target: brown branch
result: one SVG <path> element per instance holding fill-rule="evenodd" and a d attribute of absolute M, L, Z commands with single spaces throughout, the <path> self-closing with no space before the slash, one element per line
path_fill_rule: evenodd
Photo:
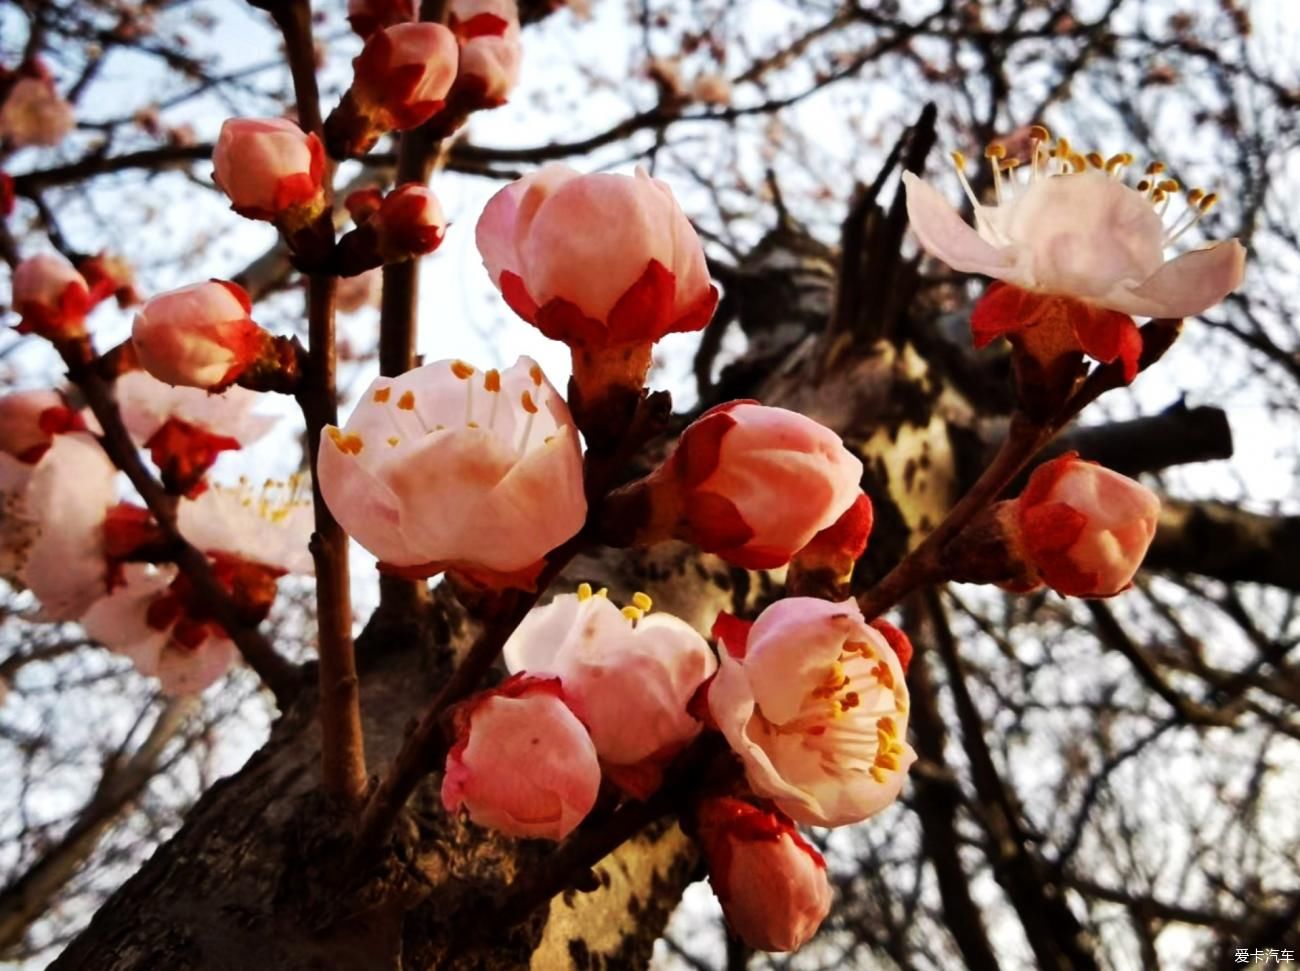
<path fill-rule="evenodd" d="M 1250 512 L 1225 503 L 1185 501 L 1165 498 L 1163 502 L 1157 532 L 1144 564 L 1146 569 L 1199 574 L 1227 582 L 1252 582 L 1269 584 L 1293 591 L 1300 590 L 1300 516 L 1268 516 Z"/>
<path fill-rule="evenodd" d="M 349 806 L 359 808 L 368 785 L 360 710 L 360 693 L 352 634 L 352 615 L 347 537 L 322 498 L 318 472 L 320 441 L 325 426 L 337 423 L 335 320 L 336 277 L 316 272 L 308 277 L 308 316 L 309 354 L 298 399 L 305 418 L 313 486 L 315 532 L 311 541 L 316 577 L 322 772 L 323 789 Z M 282 0 L 268 4 L 253 2 L 268 9 L 283 35 L 303 130 L 320 135 L 323 131 L 316 75 L 310 4 L 305 0 Z M 319 234 L 333 243 L 334 235 L 332 208 L 320 216 Z M 333 164 L 325 166 L 324 183 L 327 202 L 332 202 Z"/>
<path fill-rule="evenodd" d="M 210 160 L 214 145 L 209 143 L 195 145 L 165 146 L 112 156 L 100 154 L 93 154 L 73 163 L 13 176 L 15 193 L 29 198 L 47 188 L 81 182 L 92 177 L 136 168 L 161 169 L 184 166 L 192 162 Z"/>

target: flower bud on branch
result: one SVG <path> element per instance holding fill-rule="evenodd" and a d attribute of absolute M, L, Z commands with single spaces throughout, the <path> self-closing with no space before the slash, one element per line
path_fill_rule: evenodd
<path fill-rule="evenodd" d="M 67 259 L 56 253 L 42 253 L 22 261 L 14 271 L 12 282 L 12 306 L 22 318 L 16 328 L 19 333 L 34 333 L 57 344 L 74 342 L 86 339 L 85 320 L 91 304 L 89 287 L 82 276 Z"/>
<path fill-rule="evenodd" d="M 338 274 L 352 276 L 380 266 L 406 261 L 435 251 L 444 239 L 446 220 L 438 199 L 430 189 L 420 184 L 409 183 L 395 189 L 377 203 L 369 192 L 352 193 L 346 204 L 359 226 L 340 239 L 336 252 Z"/>
<path fill-rule="evenodd" d="M 381 136 L 391 131 L 406 131 L 424 123 L 442 108 L 457 74 L 458 52 L 455 36 L 441 23 L 402 23 L 373 33 L 354 63 L 354 82 L 325 123 L 325 139 L 330 155 L 338 160 L 364 155 Z"/>

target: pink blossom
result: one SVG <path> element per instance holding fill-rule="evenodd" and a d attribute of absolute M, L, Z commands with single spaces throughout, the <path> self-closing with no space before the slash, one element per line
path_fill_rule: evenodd
<path fill-rule="evenodd" d="M 213 155 L 214 181 L 230 200 L 233 210 L 248 218 L 271 221 L 286 215 L 291 210 L 314 209 L 324 205 L 322 182 L 325 161 L 323 148 L 316 134 L 307 134 L 287 119 L 262 119 L 232 118 L 223 123 Z"/>
<path fill-rule="evenodd" d="M 46 77 L 20 77 L 13 84 L 0 110 L 0 135 L 17 148 L 29 146 L 55 146 L 75 127 L 76 122 L 72 106 L 59 95 L 52 80 Z"/>
<path fill-rule="evenodd" d="M 64 257 L 56 253 L 42 253 L 22 261 L 14 271 L 12 282 L 12 306 L 23 318 L 17 328 L 20 333 L 35 333 L 50 340 L 73 340 L 85 336 L 84 321 L 90 305 L 89 289 L 83 277 Z"/>
<path fill-rule="evenodd" d="M 158 678 L 163 692 L 172 696 L 198 694 L 220 678 L 238 659 L 238 650 L 227 637 L 206 633 L 195 644 L 185 644 L 173 636 L 173 624 L 150 624 L 150 608 L 166 596 L 176 572 L 174 567 L 132 563 L 125 566 L 122 586 L 109 595 L 98 600 L 80 620 L 88 635 L 110 650 L 128 657 L 142 676 Z"/>
<path fill-rule="evenodd" d="M 377 30 L 398 24 L 411 22 L 416 19 L 417 7 L 415 0 L 348 0 L 347 9 L 347 17 L 350 25 L 355 32 L 364 39 L 369 37 Z"/>
<path fill-rule="evenodd" d="M 26 488 L 25 513 L 38 529 L 26 558 L 24 577 L 27 585 L 42 604 L 42 615 L 51 620 L 70 620 L 81 616 L 93 602 L 107 593 L 108 565 L 104 552 L 103 526 L 110 509 L 117 501 L 116 470 L 98 443 L 87 433 L 56 435 L 48 450 L 34 468 Z"/>
<path fill-rule="evenodd" d="M 995 144 L 988 153 L 993 168 L 996 205 L 979 204 L 961 172 L 965 159 L 955 154 L 960 178 L 975 210 L 975 227 L 969 226 L 936 190 L 909 172 L 904 174 L 911 225 L 925 250 L 957 271 L 983 274 L 1014 288 L 972 322 L 978 347 L 1000 334 L 1016 332 L 1066 316 L 1078 348 L 1101 361 L 1122 359 L 1131 381 L 1141 344 L 1129 315 L 1175 318 L 1203 313 L 1235 289 L 1243 278 L 1245 249 L 1235 240 L 1216 242 L 1167 261 L 1163 252 L 1197 224 L 1218 197 L 1193 189 L 1167 226 L 1163 217 L 1180 190 L 1178 183 L 1163 176 L 1164 165 L 1153 163 L 1136 189 L 1127 186 L 1121 176 L 1133 157 L 1125 153 L 1104 161 L 1099 154 L 1081 155 L 1061 139 L 1049 156 L 1046 129 L 1035 128 L 1027 180 L 1016 179 L 1017 169 L 1005 166 L 1006 148 Z M 1062 309 L 1061 300 L 1080 303 L 1078 309 Z M 1019 306 L 1006 304 L 1015 295 Z"/>
<path fill-rule="evenodd" d="M 46 453 L 57 433 L 84 429 L 85 425 L 78 413 L 70 408 L 62 394 L 50 388 L 15 392 L 0 396 L 0 453 L 26 466 L 34 465 Z M 5 487 L 0 476 L 0 488 Z"/>
<path fill-rule="evenodd" d="M 261 438 L 276 422 L 276 417 L 251 413 L 261 397 L 256 392 L 234 386 L 219 395 L 190 387 L 172 387 L 141 371 L 133 371 L 121 376 L 116 383 L 116 394 L 124 423 L 135 442 L 149 450 L 169 489 L 177 493 L 189 493 L 198 486 L 220 452 L 238 449 Z"/>
<path fill-rule="evenodd" d="M 455 37 L 447 27 L 433 23 L 402 23 L 376 32 L 368 39 L 362 52 L 354 61 L 354 80 L 351 91 L 362 114 L 370 118 L 372 130 L 377 134 L 392 130 L 407 130 L 423 123 L 441 108 L 456 76 L 458 64 L 458 52 Z"/>
<path fill-rule="evenodd" d="M 513 310 L 548 336 L 576 347 L 601 347 L 613 344 L 654 342 L 669 332 L 698 330 L 707 324 L 717 303 L 717 290 L 711 285 L 700 240 L 666 185 L 638 169 L 635 176 L 604 174 L 581 175 L 564 165 L 549 165 L 499 191 L 488 203 L 477 225 L 476 242 L 492 280 Z"/>
<path fill-rule="evenodd" d="M 662 766 L 699 732 L 702 726 L 686 709 L 697 688 L 716 670 L 717 662 L 705 639 L 685 622 L 667 613 L 646 614 L 651 602 L 643 593 L 622 610 L 584 584 L 576 595 L 556 596 L 549 605 L 532 610 L 505 644 L 503 656 L 510 671 L 559 677 L 567 702 L 588 728 L 600 759 L 622 786 L 643 797 L 658 786 Z"/>
<path fill-rule="evenodd" d="M 709 869 L 709 879 L 732 930 L 752 948 L 773 952 L 795 951 L 813 937 L 830 910 L 831 894 L 824 858 L 798 833 L 790 819 L 780 813 L 765 811 L 736 798 L 706 798 L 697 810 L 699 837 Z"/>
<path fill-rule="evenodd" d="M 1038 467 L 1020 497 L 1011 504 L 1009 520 L 1014 544 L 1021 547 L 1025 559 L 1050 587 L 1062 594 L 1083 597 L 1110 597 L 1128 588 L 1155 534 L 1161 503 L 1152 492 L 1134 480 L 1068 453 Z"/>
<path fill-rule="evenodd" d="M 371 384 L 343 429 L 327 426 L 320 445 L 319 476 L 323 497 L 345 530 L 381 560 L 382 568 L 407 575 L 428 576 L 449 568 L 487 584 L 530 584 L 545 555 L 578 532 L 586 519 L 581 450 L 567 406 L 531 359 L 521 358 L 509 370 L 480 373 L 461 361 L 442 361 L 420 367 L 396 378 L 380 377 Z"/>
<path fill-rule="evenodd" d="M 287 573 L 307 575 L 313 572 L 313 562 L 308 546 L 314 527 L 310 485 L 303 477 L 293 476 L 285 481 L 268 480 L 256 487 L 242 481 L 234 486 L 214 485 L 192 500 L 181 500 L 178 509 L 178 525 L 182 534 L 194 546 L 213 557 L 238 560 L 266 568 L 277 576 Z"/>
<path fill-rule="evenodd" d="M 460 42 L 460 59 L 456 87 L 475 107 L 492 107 L 504 104 L 518 81 L 522 51 L 516 0 L 453 0 L 450 6 L 449 26 Z"/>
<path fill-rule="evenodd" d="M 464 809 L 475 823 L 513 836 L 561 840 L 592 810 L 600 783 L 600 770 L 594 746 L 582 724 L 564 703 L 558 680 L 517 675 L 495 689 L 473 697 L 456 710 L 457 740 L 448 755 L 441 792 L 444 805 L 453 814 Z"/>
<path fill-rule="evenodd" d="M 714 629 L 722 647 L 720 668 L 708 691 L 709 707 L 714 720 L 744 764 L 749 785 L 797 821 L 810 825 L 837 826 L 860 821 L 886 808 L 896 799 L 915 754 L 905 741 L 909 695 L 898 658 L 883 635 L 866 623 L 853 600 L 837 603 L 800 597 L 781 600 L 766 609 L 751 627 L 724 615 Z"/>
<path fill-rule="evenodd" d="M 685 430 L 666 462 L 645 481 L 651 503 L 651 536 L 667 531 L 749 570 L 782 566 L 824 530 L 835 524 L 861 498 L 862 463 L 845 448 L 838 435 L 819 423 L 795 412 L 740 400 L 711 409 Z"/>
<path fill-rule="evenodd" d="M 154 377 L 169 384 L 216 390 L 227 387 L 255 362 L 265 349 L 268 336 L 250 317 L 251 301 L 242 287 L 227 281 L 211 280 L 161 294 L 147 301 L 135 317 L 132 339 L 140 363 Z"/>

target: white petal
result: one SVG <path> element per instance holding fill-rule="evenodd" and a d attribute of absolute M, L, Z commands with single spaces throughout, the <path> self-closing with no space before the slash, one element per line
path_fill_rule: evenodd
<path fill-rule="evenodd" d="M 1244 274 L 1245 250 L 1237 240 L 1232 239 L 1186 253 L 1166 263 L 1141 285 L 1110 295 L 1102 302 L 1112 309 L 1139 316 L 1177 318 L 1200 314 L 1218 303 L 1239 286 Z"/>

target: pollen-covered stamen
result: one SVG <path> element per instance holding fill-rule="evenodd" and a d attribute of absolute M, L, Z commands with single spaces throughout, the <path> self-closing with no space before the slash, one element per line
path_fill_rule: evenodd
<path fill-rule="evenodd" d="M 593 591 L 591 585 L 585 581 L 577 585 L 576 594 L 580 602 L 584 602 L 593 598 Z"/>
<path fill-rule="evenodd" d="M 1186 196 L 1187 208 L 1166 230 L 1163 242 L 1165 246 L 1171 245 L 1192 228 L 1218 203 L 1218 193 L 1205 193 L 1200 188 L 1189 190 Z"/>
<path fill-rule="evenodd" d="M 1006 156 L 1006 147 L 999 143 L 993 143 L 985 148 L 985 158 L 990 161 L 993 176 L 995 197 L 998 204 L 1003 203 L 1003 194 L 1001 174 L 1001 165 Z"/>
<path fill-rule="evenodd" d="M 517 451 L 522 454 L 526 449 L 538 408 L 530 392 L 526 390 L 521 394 L 521 407 L 528 414 L 518 443 Z"/>
<path fill-rule="evenodd" d="M 501 389 L 500 372 L 495 369 L 489 369 L 484 376 L 484 389 L 492 396 L 488 428 L 493 430 L 497 416 L 501 397 L 500 393 Z"/>
<path fill-rule="evenodd" d="M 460 360 L 456 360 L 450 365 L 453 375 L 466 383 L 466 397 L 465 424 L 470 427 L 476 427 L 473 416 L 473 382 L 469 380 L 476 372 L 474 367 Z"/>
<path fill-rule="evenodd" d="M 259 487 L 252 487 L 246 477 L 241 477 L 237 487 L 213 486 L 215 492 L 230 492 L 237 496 L 242 506 L 253 510 L 263 519 L 274 524 L 282 523 L 296 508 L 311 504 L 309 479 L 296 473 L 285 480 L 266 479 Z M 361 451 L 361 440 L 359 436 L 350 435 L 341 437 L 355 440 L 356 453 Z M 331 428 L 331 438 L 335 430 Z"/>
<path fill-rule="evenodd" d="M 1040 159 L 1046 155 L 1045 147 L 1051 140 L 1050 132 L 1043 125 L 1032 125 L 1030 129 L 1031 153 L 1031 180 L 1037 179 L 1041 175 Z"/>
<path fill-rule="evenodd" d="M 975 218 L 978 224 L 987 228 L 987 221 L 982 214 L 982 208 L 965 174 L 966 158 L 960 151 L 953 151 L 950 155 L 962 188 L 972 205 Z"/>

